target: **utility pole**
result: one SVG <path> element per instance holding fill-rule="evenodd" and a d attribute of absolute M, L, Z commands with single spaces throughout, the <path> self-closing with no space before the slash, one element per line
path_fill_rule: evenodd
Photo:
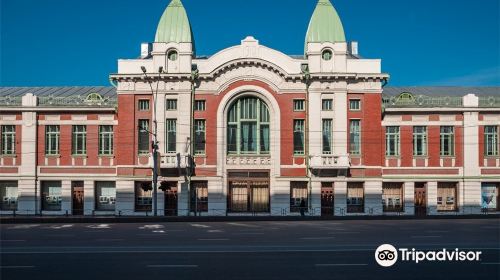
<path fill-rule="evenodd" d="M 309 96 L 309 91 L 311 76 L 309 69 L 308 64 L 303 64 L 301 69 L 306 87 L 305 110 L 306 119 L 305 122 L 305 134 L 304 138 L 305 145 L 304 150 L 306 165 L 306 172 L 308 179 L 308 208 L 311 209 L 312 203 L 312 181 L 310 167 L 310 162 L 311 158 L 309 154 Z"/>
<path fill-rule="evenodd" d="M 199 71 L 196 64 L 192 64 L 191 69 L 191 75 L 190 79 L 191 83 L 191 88 L 190 125 L 189 127 L 190 131 L 189 152 L 188 157 L 187 173 L 189 197 L 189 209 L 188 213 L 192 212 L 191 211 L 191 193 L 192 177 L 194 166 L 194 113 L 195 93 L 196 81 L 199 76 Z M 198 208 L 197 210 L 198 202 L 198 196 L 197 187 L 195 187 L 194 192 L 195 199 L 194 204 L 195 216 L 197 216 Z"/>

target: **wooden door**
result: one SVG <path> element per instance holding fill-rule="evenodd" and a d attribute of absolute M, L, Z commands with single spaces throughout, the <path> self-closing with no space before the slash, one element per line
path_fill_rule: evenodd
<path fill-rule="evenodd" d="M 427 203 L 426 188 L 426 184 L 424 183 L 415 183 L 415 189 L 414 193 L 415 193 L 414 197 L 415 213 L 416 216 L 425 216 L 427 211 Z"/>
<path fill-rule="evenodd" d="M 327 183 L 323 182 L 321 188 L 321 216 L 333 216 L 334 212 L 334 194 L 333 183 Z"/>
<path fill-rule="evenodd" d="M 83 182 L 77 181 L 79 182 L 72 182 L 72 214 L 75 215 L 83 215 L 84 213 L 84 189 Z"/>
<path fill-rule="evenodd" d="M 177 216 L 178 208 L 178 194 L 177 187 L 171 187 L 171 189 L 166 191 L 165 192 L 165 216 Z"/>

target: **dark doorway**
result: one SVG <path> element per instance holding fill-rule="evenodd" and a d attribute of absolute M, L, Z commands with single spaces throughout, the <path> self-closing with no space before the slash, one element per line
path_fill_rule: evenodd
<path fill-rule="evenodd" d="M 72 184 L 72 214 L 75 215 L 83 215 L 84 213 L 84 182 L 82 181 L 73 181 Z"/>
<path fill-rule="evenodd" d="M 228 212 L 257 212 L 266 213 L 270 212 L 270 186 L 269 171 L 230 171 L 228 174 L 228 184 L 229 188 L 228 193 Z"/>
<path fill-rule="evenodd" d="M 419 183 L 415 183 L 414 197 L 415 215 L 418 216 L 425 216 L 427 213 L 427 202 L 426 187 L 426 183 L 417 182 Z"/>
<path fill-rule="evenodd" d="M 165 206 L 164 215 L 167 216 L 177 216 L 178 214 L 178 191 L 177 182 L 168 182 L 169 184 L 169 189 L 164 192 L 165 194 Z"/>
<path fill-rule="evenodd" d="M 334 214 L 334 190 L 333 183 L 331 182 L 322 182 L 321 187 L 321 216 L 333 216 Z"/>

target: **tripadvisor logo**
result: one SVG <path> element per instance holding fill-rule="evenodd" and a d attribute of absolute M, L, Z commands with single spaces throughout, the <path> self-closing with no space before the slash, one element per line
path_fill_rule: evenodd
<path fill-rule="evenodd" d="M 428 250 L 430 251 L 421 251 L 414 248 L 410 249 L 406 248 L 401 248 L 397 249 L 393 246 L 389 244 L 383 244 L 376 249 L 375 254 L 375 259 L 380 266 L 387 267 L 393 266 L 397 262 L 399 257 L 400 261 L 407 262 L 413 262 L 417 264 L 424 261 L 434 262 L 435 261 L 439 262 L 446 261 L 456 261 L 460 262 L 467 261 L 480 261 L 481 251 L 464 251 L 457 248 L 453 250 L 444 249 L 436 251 Z"/>

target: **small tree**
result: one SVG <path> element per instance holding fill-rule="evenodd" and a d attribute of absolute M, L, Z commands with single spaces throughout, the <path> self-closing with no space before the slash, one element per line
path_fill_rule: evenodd
<path fill-rule="evenodd" d="M 163 191 L 164 192 L 169 191 L 171 188 L 168 182 L 166 181 L 162 181 L 160 184 L 159 189 Z"/>
<path fill-rule="evenodd" d="M 146 192 L 151 191 L 153 190 L 152 185 L 152 183 L 150 182 L 142 182 L 141 184 L 141 188 Z"/>

